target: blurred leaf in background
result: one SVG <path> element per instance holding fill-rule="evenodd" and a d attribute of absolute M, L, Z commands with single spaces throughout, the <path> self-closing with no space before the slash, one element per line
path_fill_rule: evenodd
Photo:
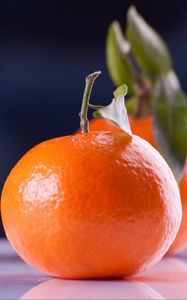
<path fill-rule="evenodd" d="M 107 66 L 111 77 L 115 85 L 118 86 L 122 85 L 125 82 L 128 86 L 129 93 L 132 93 L 133 87 L 133 76 L 132 71 L 129 65 L 128 61 L 122 52 L 122 48 L 126 47 L 127 49 L 128 50 L 124 49 L 124 51 L 128 51 L 129 46 L 128 42 L 124 43 L 124 37 L 119 24 L 116 20 L 110 24 L 107 35 L 106 46 L 106 54 Z"/>
<path fill-rule="evenodd" d="M 176 84 L 173 85 L 169 78 L 165 76 L 160 76 L 157 81 L 155 92 L 155 104 L 154 108 L 155 122 L 155 136 L 162 153 L 168 162 L 171 166 L 177 178 L 181 177 L 180 176 L 181 170 L 184 164 L 187 152 L 187 105 L 186 96 L 180 88 L 176 88 Z"/>
<path fill-rule="evenodd" d="M 127 23 L 126 34 L 138 62 L 142 68 L 149 72 L 153 74 L 167 73 L 171 69 L 172 65 L 171 56 L 165 42 L 155 30 L 148 25 L 145 21 L 138 13 L 135 7 L 131 6 L 129 9 L 127 15 Z"/>

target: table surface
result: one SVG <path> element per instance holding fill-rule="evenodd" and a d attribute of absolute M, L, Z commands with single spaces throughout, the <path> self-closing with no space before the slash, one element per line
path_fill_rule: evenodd
<path fill-rule="evenodd" d="M 5 239 L 1 239 L 0 242 L 0 299 L 117 299 L 187 299 L 187 250 L 177 255 L 166 257 L 149 271 L 130 280 L 90 280 L 86 281 L 80 280 L 62 280 L 50 277 L 44 274 L 38 272 L 27 265 L 19 258 Z"/>

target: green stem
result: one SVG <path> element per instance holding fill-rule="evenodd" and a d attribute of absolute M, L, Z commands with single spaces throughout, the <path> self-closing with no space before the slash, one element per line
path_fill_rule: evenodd
<path fill-rule="evenodd" d="M 89 131 L 89 125 L 87 115 L 89 105 L 89 101 L 91 93 L 92 88 L 94 83 L 96 79 L 101 73 L 102 72 L 98 71 L 87 76 L 86 79 L 85 89 L 84 91 L 82 103 L 81 110 L 79 114 L 80 118 L 80 124 L 81 132 L 84 133 L 88 133 Z"/>
<path fill-rule="evenodd" d="M 125 39 L 118 23 L 116 21 L 115 26 L 116 41 L 121 54 L 125 59 L 127 62 L 133 74 L 135 83 L 134 84 L 134 92 L 136 96 L 137 101 L 134 112 L 134 117 L 138 118 L 144 115 L 148 114 L 151 107 L 151 98 L 152 88 L 150 82 L 148 81 L 144 72 L 137 61 L 137 60 L 132 51 L 130 43 Z"/>
<path fill-rule="evenodd" d="M 133 74 L 135 81 L 134 86 L 133 86 L 137 101 L 135 107 L 134 112 L 134 116 L 135 118 L 139 118 L 150 113 L 151 105 L 151 96 L 152 90 L 150 82 L 146 79 L 146 77 L 144 73 L 141 69 L 134 55 L 130 49 L 128 53 L 126 53 L 126 58 L 133 73 Z"/>
<path fill-rule="evenodd" d="M 136 118 L 140 118 L 143 116 L 149 115 L 151 111 L 151 96 L 152 92 L 150 84 L 147 82 L 142 80 L 142 82 L 136 82 L 134 85 L 134 91 L 137 99 L 136 104 L 134 108 L 134 117 Z"/>
<path fill-rule="evenodd" d="M 89 103 L 88 107 L 89 105 L 89 108 L 96 110 L 103 108 L 103 106 L 99 105 L 94 105 Z"/>

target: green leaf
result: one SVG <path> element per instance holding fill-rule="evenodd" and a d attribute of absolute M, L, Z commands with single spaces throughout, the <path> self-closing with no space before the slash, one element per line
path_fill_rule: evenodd
<path fill-rule="evenodd" d="M 134 53 L 139 63 L 145 70 L 154 74 L 164 74 L 168 72 L 172 67 L 171 55 L 170 54 L 167 45 L 157 32 L 151 27 L 145 21 L 141 15 L 139 15 L 135 7 L 131 6 L 128 11 L 127 16 L 127 28 L 126 33 L 127 37 L 131 44 Z"/>
<path fill-rule="evenodd" d="M 127 93 L 127 87 L 126 85 L 122 85 L 122 86 L 115 90 L 114 94 L 114 98 L 110 104 L 98 110 L 94 113 L 94 117 L 100 117 L 108 119 L 114 122 L 115 123 L 123 130 L 129 135 L 131 136 L 132 134 L 128 118 L 127 111 L 125 105 L 125 100 L 124 98 Z"/>
<path fill-rule="evenodd" d="M 121 50 L 120 50 L 122 46 L 123 48 L 124 42 L 128 48 L 129 43 L 125 40 L 119 24 L 116 20 L 110 24 L 107 36 L 106 43 L 106 58 L 108 70 L 112 80 L 116 86 L 119 86 L 125 83 L 127 84 L 130 93 L 132 93 L 133 87 L 133 77 L 132 72 L 127 61 L 123 55 L 122 55 Z"/>
<path fill-rule="evenodd" d="M 123 98 L 126 96 L 128 89 L 126 85 L 124 84 L 120 86 L 113 92 L 113 94 L 116 101 L 118 98 L 124 97 Z"/>
<path fill-rule="evenodd" d="M 171 74 L 168 76 L 161 76 L 158 80 L 156 85 L 155 98 L 155 104 L 154 108 L 155 122 L 154 127 L 155 137 L 163 155 L 174 172 L 177 178 L 179 178 L 185 159 L 187 155 L 187 100 L 186 96 L 182 90 L 181 90 L 176 81 L 172 79 Z"/>

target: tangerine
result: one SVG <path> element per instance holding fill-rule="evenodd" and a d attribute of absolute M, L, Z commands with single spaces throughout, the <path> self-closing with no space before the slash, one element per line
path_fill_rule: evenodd
<path fill-rule="evenodd" d="M 102 132 L 89 132 L 91 133 L 53 139 L 42 143 L 30 150 L 17 164 L 10 173 L 3 190 L 2 197 L 2 217 L 5 230 L 8 238 L 16 250 L 26 262 L 40 270 L 56 276 L 67 278 L 85 278 L 130 275 L 145 270 L 160 259 L 166 252 L 174 239 L 180 224 L 180 198 L 177 185 L 171 172 L 165 161 L 153 147 L 137 136 L 130 137 L 124 133 L 115 134 Z"/>
<path fill-rule="evenodd" d="M 80 114 L 82 133 L 70 136 L 57 138 L 42 142 L 33 148 L 23 156 L 10 173 L 3 188 L 1 203 L 2 207 L 1 211 L 5 231 L 9 240 L 22 259 L 32 266 L 42 271 L 55 276 L 74 279 L 130 276 L 146 270 L 162 258 L 168 250 L 176 235 L 181 221 L 181 204 L 178 186 L 172 173 L 166 162 L 161 156 L 149 143 L 137 136 L 124 132 L 117 133 L 105 132 L 87 132 L 86 100 L 94 80 L 94 74 L 87 78 L 86 92 Z"/>
<path fill-rule="evenodd" d="M 182 204 L 182 209 L 183 213 L 182 222 L 178 233 L 172 245 L 169 250 L 170 253 L 179 251 L 183 249 L 187 246 L 187 159 L 184 166 L 183 173 L 181 179 L 179 183 L 179 187 L 181 196 Z"/>

